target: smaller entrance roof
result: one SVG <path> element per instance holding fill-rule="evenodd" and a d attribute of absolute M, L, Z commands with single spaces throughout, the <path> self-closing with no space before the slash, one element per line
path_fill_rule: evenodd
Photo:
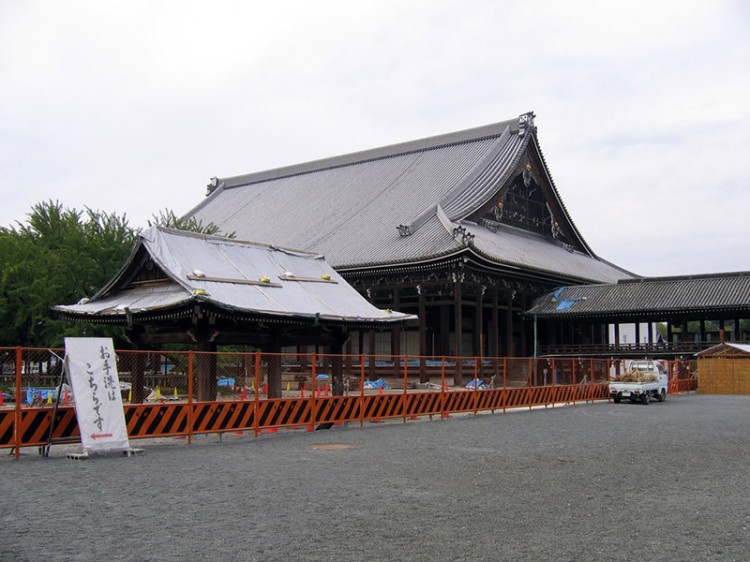
<path fill-rule="evenodd" d="M 219 311 L 225 317 L 298 321 L 307 319 L 322 323 L 384 325 L 414 320 L 415 316 L 376 308 L 347 283 L 320 255 L 271 246 L 160 227 L 153 227 L 144 231 L 125 265 L 112 281 L 89 300 L 72 305 L 60 305 L 53 308 L 63 317 L 91 322 L 126 323 L 135 318 L 148 320 L 173 319 L 191 315 L 196 304 Z"/>

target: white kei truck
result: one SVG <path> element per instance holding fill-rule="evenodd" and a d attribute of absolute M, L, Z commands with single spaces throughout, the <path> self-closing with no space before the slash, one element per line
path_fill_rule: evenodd
<path fill-rule="evenodd" d="M 611 399 L 616 403 L 620 403 L 623 398 L 627 398 L 632 402 L 639 401 L 643 404 L 649 404 L 652 398 L 660 402 L 666 400 L 668 389 L 668 375 L 664 367 L 660 362 L 651 360 L 636 360 L 630 362 L 626 373 L 618 379 L 610 381 L 609 390 Z"/>

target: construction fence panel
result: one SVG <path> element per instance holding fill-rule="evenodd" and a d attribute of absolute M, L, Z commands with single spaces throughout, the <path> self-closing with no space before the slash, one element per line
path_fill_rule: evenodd
<path fill-rule="evenodd" d="M 140 438 L 154 436 L 161 437 L 183 435 L 188 433 L 189 418 L 187 405 L 183 403 L 169 402 L 154 404 L 126 405 L 125 410 L 125 417 L 129 438 Z"/>
<path fill-rule="evenodd" d="M 0 356 L 2 362 L 3 384 L 2 389 L 9 393 L 13 401 L 20 395 L 20 402 L 29 407 L 42 407 L 55 403 L 60 392 L 60 398 L 66 398 L 68 402 L 72 399 L 69 386 L 65 382 L 63 375 L 63 350 L 27 348 L 3 351 Z"/>
<path fill-rule="evenodd" d="M 121 390 L 124 402 L 138 404 L 145 402 L 164 402 L 168 400 L 184 400 L 188 394 L 188 364 L 189 356 L 187 352 L 149 351 L 117 351 L 117 364 Z"/>
<path fill-rule="evenodd" d="M 697 364 L 695 360 L 675 360 L 668 363 L 668 371 L 670 379 L 670 383 L 669 392 L 675 394 L 685 392 L 695 391 L 698 387 L 697 368 Z"/>
<path fill-rule="evenodd" d="M 506 367 L 503 382 L 503 387 L 514 388 L 526 387 L 530 386 L 532 373 L 533 360 L 528 358 L 506 358 L 505 363 Z"/>
<path fill-rule="evenodd" d="M 131 438 L 168 437 L 234 431 L 274 432 L 281 428 L 303 428 L 310 430 L 322 425 L 401 419 L 405 422 L 427 416 L 490 411 L 608 399 L 608 381 L 618 375 L 619 361 L 589 359 L 410 357 L 286 353 L 218 353 L 171 351 L 117 351 L 117 359 L 127 427 Z M 62 349 L 1 348 L 0 353 L 0 379 L 4 398 L 0 405 L 0 448 L 43 445 L 49 440 L 75 442 L 79 437 L 72 396 L 66 383 L 60 384 L 62 369 Z M 698 385 L 694 361 L 674 361 L 666 364 L 672 393 L 692 391 Z M 457 367 L 463 374 L 462 385 L 454 385 Z"/>

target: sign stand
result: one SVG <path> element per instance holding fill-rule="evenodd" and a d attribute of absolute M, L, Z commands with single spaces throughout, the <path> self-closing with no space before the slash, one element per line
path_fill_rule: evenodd
<path fill-rule="evenodd" d="M 119 452 L 129 457 L 143 450 L 131 448 L 129 443 L 113 343 L 111 338 L 65 338 L 66 352 L 64 366 L 71 388 L 83 447 L 83 453 L 67 455 L 69 459 L 81 460 L 89 458 L 91 453 L 102 453 Z"/>
<path fill-rule="evenodd" d="M 39 454 L 44 457 L 48 457 L 51 446 L 54 441 L 53 434 L 56 425 L 58 409 L 61 397 L 66 371 L 64 360 L 57 383 L 57 389 L 55 401 L 46 444 L 39 447 Z M 60 358 L 55 354 L 56 357 Z"/>

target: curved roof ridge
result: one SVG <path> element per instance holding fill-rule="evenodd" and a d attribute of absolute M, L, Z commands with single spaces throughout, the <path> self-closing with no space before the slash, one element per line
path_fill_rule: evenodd
<path fill-rule="evenodd" d="M 476 161 L 472 167 L 438 203 L 432 203 L 421 211 L 411 220 L 396 227 L 405 235 L 409 235 L 415 232 L 428 221 L 430 217 L 434 216 L 438 207 L 444 207 L 447 200 L 449 205 L 451 200 L 459 196 L 464 189 L 465 185 L 474 180 L 466 178 L 474 178 L 483 175 L 484 171 L 496 160 L 496 153 L 502 150 L 504 145 L 502 141 L 508 134 L 509 128 L 506 128 L 498 138 L 487 150 L 487 152 L 483 157 Z"/>
<path fill-rule="evenodd" d="M 452 220 L 460 220 L 470 215 L 485 204 L 508 178 L 515 168 L 520 160 L 528 143 L 528 135 L 521 136 L 508 131 L 505 143 L 501 143 L 499 149 L 493 156 L 484 169 L 478 170 L 472 178 L 467 178 L 465 182 L 461 182 L 460 188 L 446 195 L 441 202 L 441 205 Z"/>
<path fill-rule="evenodd" d="M 275 179 L 308 173 L 401 155 L 429 150 L 499 136 L 513 124 L 518 122 L 517 118 L 492 124 L 459 131 L 385 146 L 302 163 L 253 173 L 223 178 L 218 179 L 218 186 L 227 189 Z"/>
<path fill-rule="evenodd" d="M 461 220 L 486 203 L 495 192 L 499 184 L 503 183 L 516 167 L 528 144 L 529 135 L 520 135 L 518 128 L 512 128 L 511 124 L 518 121 L 507 121 L 508 125 L 499 137 L 488 149 L 486 154 L 475 163 L 472 167 L 438 203 L 430 205 L 424 209 L 411 220 L 398 226 L 399 231 L 404 235 L 414 234 L 436 211 L 438 206 L 450 220 Z M 521 142 L 513 142 L 518 138 Z"/>

